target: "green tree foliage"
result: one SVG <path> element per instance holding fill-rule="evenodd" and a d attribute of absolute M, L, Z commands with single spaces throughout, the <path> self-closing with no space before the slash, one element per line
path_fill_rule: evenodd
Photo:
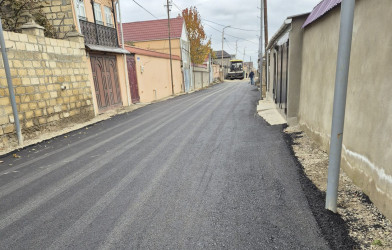
<path fill-rule="evenodd" d="M 48 37 L 56 38 L 56 31 L 43 12 L 44 4 L 49 4 L 44 0 L 0 0 L 0 12 L 3 28 L 5 30 L 15 32 L 20 32 L 20 26 L 26 22 L 27 18 L 26 14 L 31 14 L 36 23 L 44 27 L 45 29 L 45 36 Z"/>
<path fill-rule="evenodd" d="M 207 41 L 207 37 L 205 33 L 203 25 L 201 23 L 201 18 L 198 12 L 196 7 L 191 7 L 183 10 L 182 15 L 185 21 L 188 34 L 188 37 L 190 41 L 190 47 L 191 61 L 196 64 L 202 64 L 209 54 L 212 53 L 211 45 L 211 41 L 209 38 Z"/>

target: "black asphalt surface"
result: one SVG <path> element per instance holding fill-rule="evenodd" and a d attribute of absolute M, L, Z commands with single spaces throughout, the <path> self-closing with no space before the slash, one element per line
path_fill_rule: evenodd
<path fill-rule="evenodd" d="M 270 126 L 256 115 L 256 105 L 259 95 L 257 89 L 243 81 L 231 81 L 194 93 L 157 103 L 51 140 L 27 148 L 17 153 L 21 158 L 3 157 L 0 166 L 0 249 L 329 249 L 310 210 L 301 186 L 295 161 L 283 137 L 281 126 Z"/>

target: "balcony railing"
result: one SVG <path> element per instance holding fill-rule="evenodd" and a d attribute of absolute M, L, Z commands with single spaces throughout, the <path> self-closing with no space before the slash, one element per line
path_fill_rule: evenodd
<path fill-rule="evenodd" d="M 108 27 L 103 25 L 97 24 L 80 19 L 79 21 L 80 23 L 81 31 L 84 36 L 86 44 L 90 44 L 106 46 L 113 47 L 119 47 L 118 41 L 117 30 L 114 28 Z"/>

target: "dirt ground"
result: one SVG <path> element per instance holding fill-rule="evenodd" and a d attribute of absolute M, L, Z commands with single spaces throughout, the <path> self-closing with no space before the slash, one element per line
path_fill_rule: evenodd
<path fill-rule="evenodd" d="M 298 165 L 302 174 L 301 182 L 308 199 L 309 204 L 323 233 L 333 249 L 392 249 L 392 222 L 382 215 L 370 200 L 359 188 L 354 185 L 345 173 L 341 170 L 338 199 L 338 213 L 334 214 L 324 208 L 326 187 L 327 183 L 328 154 L 320 149 L 298 126 L 293 127 L 289 127 L 284 130 L 288 142 L 291 146 L 292 150 L 298 161 Z"/>

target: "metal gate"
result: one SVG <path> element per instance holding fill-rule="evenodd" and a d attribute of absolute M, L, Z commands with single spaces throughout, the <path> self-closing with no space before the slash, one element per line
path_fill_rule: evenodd
<path fill-rule="evenodd" d="M 139 94 L 137 78 L 136 71 L 136 67 L 135 56 L 133 55 L 127 55 L 127 65 L 128 73 L 130 88 L 132 103 L 136 103 L 140 102 L 140 98 Z"/>
<path fill-rule="evenodd" d="M 191 86 L 190 81 L 191 77 L 190 76 L 190 70 L 186 68 L 184 68 L 184 78 L 185 92 L 189 92 L 191 90 L 190 86 L 191 88 L 190 84 Z"/>
<path fill-rule="evenodd" d="M 108 55 L 96 54 L 91 53 L 90 58 L 93 76 L 96 98 L 99 110 L 102 111 L 105 109 L 122 105 L 121 95 L 121 91 L 119 86 L 117 66 L 116 63 L 116 57 Z"/>
<path fill-rule="evenodd" d="M 274 96 L 274 100 L 278 107 L 284 110 L 285 113 L 287 113 L 287 100 L 288 78 L 288 64 L 289 44 L 289 40 L 287 42 L 276 48 L 276 53 L 274 56 L 276 62 L 274 70 L 274 86 L 273 90 Z"/>

